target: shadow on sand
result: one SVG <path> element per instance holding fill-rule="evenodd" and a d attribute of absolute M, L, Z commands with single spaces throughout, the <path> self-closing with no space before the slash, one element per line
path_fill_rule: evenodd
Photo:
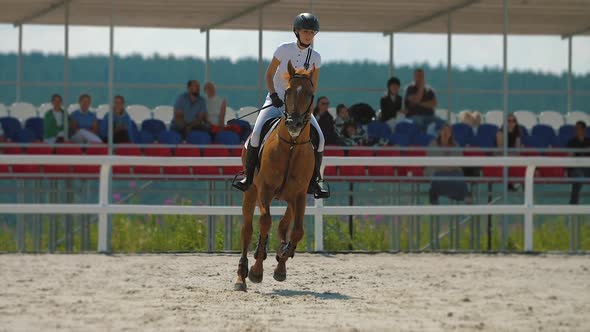
<path fill-rule="evenodd" d="M 266 295 L 274 295 L 286 297 L 308 296 L 312 296 L 318 299 L 327 300 L 347 300 L 352 299 L 352 297 L 338 293 L 324 292 L 321 293 L 317 292 L 309 291 L 287 290 L 274 290 Z"/>

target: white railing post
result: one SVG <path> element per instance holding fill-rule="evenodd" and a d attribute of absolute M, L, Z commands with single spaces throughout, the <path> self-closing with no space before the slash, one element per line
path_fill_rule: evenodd
<path fill-rule="evenodd" d="M 98 229 L 98 253 L 111 253 L 111 239 L 112 227 L 107 210 L 110 203 L 110 187 L 111 169 L 111 165 L 107 164 L 102 164 L 100 169 L 99 188 L 99 204 L 101 211 L 99 214 Z"/>
<path fill-rule="evenodd" d="M 536 167 L 535 165 L 528 165 L 526 169 L 525 178 L 525 184 L 524 217 L 524 251 L 529 252 L 533 251 L 533 240 L 534 218 L 533 212 L 534 204 L 534 178 Z"/>
<path fill-rule="evenodd" d="M 314 228 L 314 232 L 315 252 L 324 252 L 323 233 L 323 199 L 315 199 Z"/>

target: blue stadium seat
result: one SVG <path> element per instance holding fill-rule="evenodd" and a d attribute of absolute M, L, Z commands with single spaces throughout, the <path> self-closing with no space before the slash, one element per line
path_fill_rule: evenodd
<path fill-rule="evenodd" d="M 155 137 L 158 137 L 160 133 L 166 130 L 166 126 L 164 122 L 160 120 L 156 119 L 147 119 L 142 122 L 141 126 L 141 130 L 149 132 Z"/>
<path fill-rule="evenodd" d="M 227 122 L 228 125 L 236 125 L 240 127 L 242 132 L 240 136 L 241 141 L 245 141 L 249 136 L 252 131 L 252 128 L 249 122 L 243 120 L 233 119 Z"/>
<path fill-rule="evenodd" d="M 219 144 L 228 145 L 239 145 L 240 143 L 240 137 L 235 133 L 231 131 L 219 131 L 215 136 L 215 143 Z"/>
<path fill-rule="evenodd" d="M 553 144 L 556 135 L 554 129 L 550 126 L 543 124 L 538 124 L 533 127 L 531 133 L 531 137 L 535 137 L 535 140 L 539 140 L 539 141 L 543 147 L 547 147 Z"/>
<path fill-rule="evenodd" d="M 175 131 L 166 130 L 166 131 L 161 132 L 158 137 L 158 142 L 162 144 L 166 144 L 175 145 L 179 144 L 183 141 L 179 133 Z"/>
<path fill-rule="evenodd" d="M 150 144 L 154 143 L 155 139 L 153 135 L 149 132 L 142 130 L 141 129 L 134 137 L 133 142 L 136 144 Z"/>
<path fill-rule="evenodd" d="M 396 124 L 395 129 L 395 133 L 396 133 L 407 136 L 408 138 L 409 139 L 419 133 L 419 129 L 418 128 L 414 123 L 406 122 L 401 122 Z"/>
<path fill-rule="evenodd" d="M 32 143 L 38 140 L 35 134 L 36 133 L 31 130 L 26 128 L 23 128 L 16 132 L 13 139 L 17 142 L 20 143 Z"/>
<path fill-rule="evenodd" d="M 2 127 L 4 134 L 4 136 L 11 139 L 15 139 L 15 136 L 18 131 L 22 129 L 20 121 L 16 118 L 6 116 L 8 117 L 4 117 L 0 118 L 0 124 Z"/>
<path fill-rule="evenodd" d="M 498 131 L 498 126 L 491 124 L 483 124 L 478 127 L 477 133 L 473 139 L 472 145 L 480 147 L 496 147 L 496 135 Z"/>
<path fill-rule="evenodd" d="M 526 147 L 541 148 L 546 148 L 553 142 L 547 142 L 544 138 L 539 136 L 532 135 L 530 136 L 523 136 L 521 139 L 522 144 Z"/>
<path fill-rule="evenodd" d="M 474 136 L 473 129 L 469 125 L 462 123 L 456 123 L 452 125 L 452 128 L 455 140 L 460 146 L 464 146 L 472 143 Z"/>
<path fill-rule="evenodd" d="M 212 141 L 211 136 L 208 132 L 196 130 L 193 130 L 188 134 L 186 139 L 187 143 L 198 145 L 204 145 L 211 144 Z"/>
<path fill-rule="evenodd" d="M 43 126 L 43 119 L 39 117 L 34 117 L 26 120 L 25 124 L 25 128 L 29 129 L 34 132 L 37 139 L 39 140 L 43 140 L 43 135 L 44 131 Z"/>
<path fill-rule="evenodd" d="M 410 137 L 404 134 L 398 132 L 392 133 L 389 138 L 389 144 L 392 145 L 396 145 L 400 146 L 405 147 L 410 145 Z"/>
<path fill-rule="evenodd" d="M 391 134 L 391 130 L 389 126 L 385 123 L 380 121 L 373 121 L 368 124 L 368 126 L 367 133 L 369 138 L 380 139 L 384 138 L 387 139 Z"/>
<path fill-rule="evenodd" d="M 434 136 L 423 133 L 421 133 L 413 137 L 411 141 L 412 145 L 424 146 L 428 146 L 435 138 Z"/>

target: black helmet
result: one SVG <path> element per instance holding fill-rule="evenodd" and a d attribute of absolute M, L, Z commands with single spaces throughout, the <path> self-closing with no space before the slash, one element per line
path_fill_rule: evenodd
<path fill-rule="evenodd" d="M 295 17 L 293 25 L 293 30 L 299 29 L 312 30 L 316 32 L 319 32 L 320 28 L 319 21 L 316 16 L 310 13 L 301 13 Z"/>

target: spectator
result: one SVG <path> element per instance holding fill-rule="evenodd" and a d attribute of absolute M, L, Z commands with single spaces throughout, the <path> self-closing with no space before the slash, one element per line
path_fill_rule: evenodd
<path fill-rule="evenodd" d="M 338 139 L 337 135 L 335 131 L 335 126 L 334 119 L 328 110 L 330 102 L 327 97 L 323 96 L 318 98 L 316 107 L 314 108 L 313 113 L 316 118 L 321 129 L 324 135 L 326 144 L 333 145 L 338 144 Z"/>
<path fill-rule="evenodd" d="M 575 137 L 568 142 L 567 147 L 573 149 L 590 149 L 590 138 L 586 137 L 586 124 L 582 121 L 578 121 L 576 124 L 575 133 Z M 590 168 L 570 168 L 568 171 L 568 176 L 577 179 L 586 178 L 590 178 Z M 570 199 L 570 204 L 579 204 L 579 196 L 582 186 L 582 182 L 574 182 L 572 185 L 572 189 Z M 590 150 L 587 152 L 574 152 L 572 156 L 579 157 L 590 157 Z"/>
<path fill-rule="evenodd" d="M 521 137 L 520 128 L 517 119 L 514 114 L 510 113 L 507 117 L 508 129 L 508 148 L 521 148 Z M 503 128 L 500 128 L 496 135 L 496 145 L 499 149 L 503 147 Z"/>
<path fill-rule="evenodd" d="M 196 80 L 189 80 L 187 83 L 187 91 L 178 96 L 174 104 L 174 116 L 171 122 L 171 130 L 174 130 L 180 133 L 183 138 L 192 130 L 201 130 L 210 131 L 211 125 L 207 118 L 207 110 L 206 101 L 200 95 L 200 83 Z"/>
<path fill-rule="evenodd" d="M 443 120 L 435 116 L 434 110 L 437 105 L 437 99 L 434 90 L 426 84 L 423 69 L 416 69 L 414 72 L 414 81 L 406 89 L 404 101 L 407 112 L 406 116 L 409 118 L 423 131 L 431 133 L 435 132 L 437 127 L 440 127 L 444 122 Z M 434 124 L 434 128 L 430 126 Z"/>
<path fill-rule="evenodd" d="M 397 121 L 396 120 L 399 114 L 403 114 L 406 110 L 402 110 L 402 98 L 399 94 L 400 87 L 401 85 L 400 81 L 397 77 L 393 77 L 388 80 L 387 85 L 387 94 L 381 98 L 380 102 L 381 112 L 381 121 L 386 123 L 393 129 Z"/>
<path fill-rule="evenodd" d="M 207 82 L 204 86 L 204 90 L 207 96 L 207 103 L 208 119 L 212 124 L 221 128 L 225 127 L 224 119 L 225 121 L 226 107 L 226 100 L 216 95 L 216 89 L 215 85 L 211 82 Z"/>
<path fill-rule="evenodd" d="M 339 104 L 336 108 L 337 115 L 334 121 L 335 125 L 335 129 L 338 135 L 342 135 L 343 130 L 346 123 L 352 121 L 348 108 L 343 104 Z"/>
<path fill-rule="evenodd" d="M 349 121 L 344 124 L 341 134 L 341 141 L 343 145 L 348 146 L 361 146 L 366 145 L 367 140 L 358 130 L 357 126 L 353 122 Z"/>
<path fill-rule="evenodd" d="M 70 128 L 73 135 L 71 135 L 71 141 L 78 143 L 98 143 L 102 142 L 98 135 L 99 125 L 96 113 L 90 111 L 91 97 L 87 94 L 82 94 L 79 98 L 80 109 L 73 112 L 70 116 L 71 121 L 70 124 Z"/>
<path fill-rule="evenodd" d="M 471 195 L 468 190 L 466 181 L 462 179 L 436 179 L 432 181 L 429 193 L 430 203 L 434 205 L 439 205 L 439 196 L 445 196 L 451 199 L 465 202 L 467 205 L 472 203 Z M 430 143 L 428 152 L 429 156 L 435 156 L 454 157 L 462 155 L 461 151 L 451 149 L 459 147 L 454 139 L 452 129 L 450 125 L 444 124 L 440 130 L 438 137 Z M 461 167 L 453 166 L 447 166 L 445 167 L 427 167 L 426 172 L 427 176 L 440 177 L 455 177 L 459 178 L 464 176 L 463 172 Z"/>
<path fill-rule="evenodd" d="M 52 109 L 47 111 L 44 116 L 44 142 L 51 144 L 67 141 L 67 128 L 69 128 L 69 117 L 62 108 L 62 98 L 58 93 L 51 96 Z"/>
<path fill-rule="evenodd" d="M 128 143 L 132 142 L 131 138 L 134 136 L 131 134 L 132 128 L 132 119 L 125 110 L 125 100 L 123 96 L 118 95 L 113 98 L 113 143 L 117 144 Z M 111 112 L 108 112 L 101 122 L 101 132 L 108 141 L 108 127 L 109 117 Z"/>

